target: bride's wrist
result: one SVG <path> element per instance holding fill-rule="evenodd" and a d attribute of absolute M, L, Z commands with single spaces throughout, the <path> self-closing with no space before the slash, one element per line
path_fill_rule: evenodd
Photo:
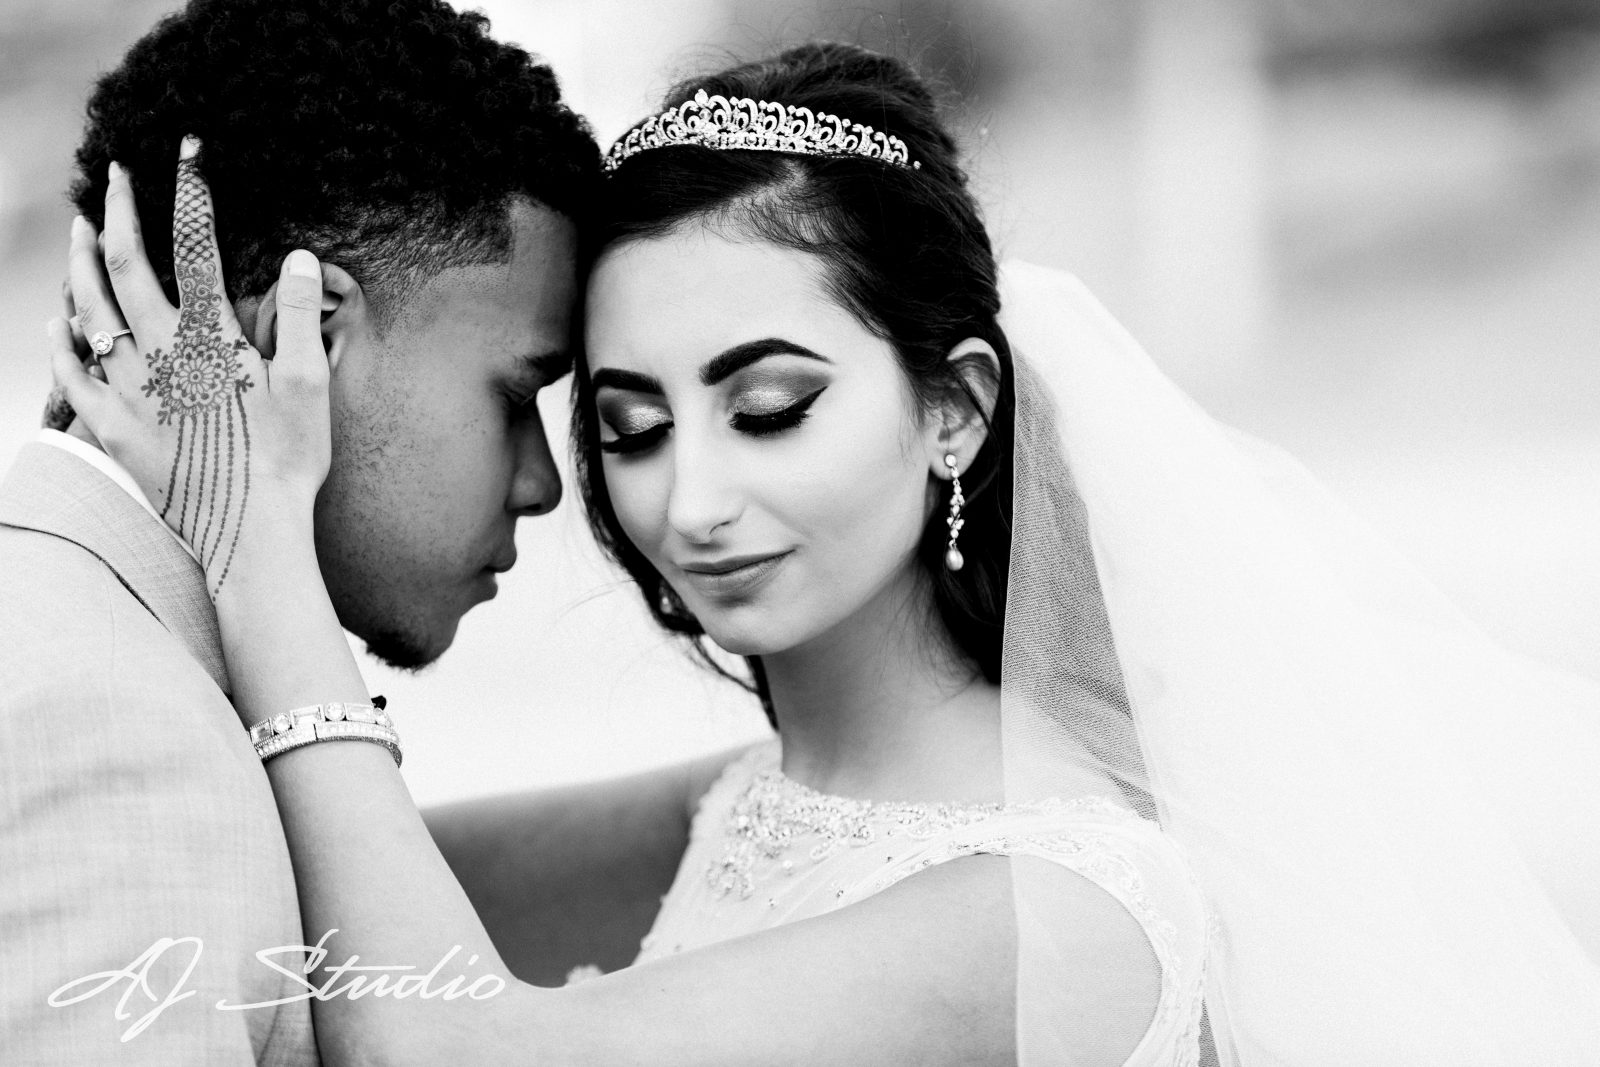
<path fill-rule="evenodd" d="M 288 709 L 330 701 L 361 701 L 365 692 L 318 564 L 308 506 L 303 514 L 265 509 L 242 529 L 237 551 L 226 573 L 211 575 L 211 590 L 236 708 L 245 727 Z"/>
<path fill-rule="evenodd" d="M 273 596 L 277 592 L 296 594 L 301 583 L 314 577 L 320 583 L 316 560 L 312 507 L 309 501 L 297 501 L 286 495 L 252 494 L 247 518 L 237 538 L 228 551 L 215 553 L 206 563 L 208 586 L 220 610 L 229 590 L 249 589 L 249 597 Z"/>

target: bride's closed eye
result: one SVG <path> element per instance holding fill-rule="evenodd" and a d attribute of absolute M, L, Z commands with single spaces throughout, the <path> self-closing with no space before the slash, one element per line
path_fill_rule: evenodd
<path fill-rule="evenodd" d="M 653 407 L 628 407 L 615 412 L 602 411 L 602 421 L 617 436 L 601 440 L 599 446 L 602 451 L 615 454 L 626 454 L 640 451 L 652 446 L 663 438 L 672 425 L 671 417 L 661 409 Z"/>
<path fill-rule="evenodd" d="M 807 417 L 810 408 L 828 387 L 822 386 L 802 396 L 782 391 L 754 391 L 738 395 L 729 422 L 734 430 L 755 437 L 775 435 L 799 426 Z M 669 416 L 658 408 L 630 408 L 615 412 L 602 411 L 602 421 L 616 436 L 599 441 L 599 448 L 606 453 L 624 455 L 642 452 L 658 444 L 674 424 Z"/>
<path fill-rule="evenodd" d="M 741 396 L 730 421 L 734 429 L 753 436 L 765 436 L 780 433 L 798 426 L 808 415 L 809 409 L 828 387 L 824 386 L 796 399 L 791 394 L 779 393 L 770 395 L 752 393 Z"/>

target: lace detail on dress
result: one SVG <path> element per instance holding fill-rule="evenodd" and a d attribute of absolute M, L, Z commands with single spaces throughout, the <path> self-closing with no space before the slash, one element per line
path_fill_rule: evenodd
<path fill-rule="evenodd" d="M 691 829 L 689 848 L 638 959 L 643 963 L 827 914 L 869 898 L 900 881 L 940 863 L 976 854 L 1028 857 L 1058 865 L 1092 882 L 1121 903 L 1138 923 L 1160 966 L 1159 997 L 1151 1024 L 1126 1067 L 1193 1067 L 1197 1063 L 1207 942 L 1204 904 L 1180 849 L 1153 823 L 1116 801 L 1096 796 L 1009 804 L 871 802 L 821 793 L 782 775 L 777 743 L 756 747 L 731 763 L 701 799 Z M 1030 911 L 1019 929 L 1038 950 L 1030 958 L 1046 972 L 1071 970 L 1072 960 L 1049 941 L 1072 936 L 1070 912 L 1052 913 L 1044 896 L 1045 907 Z M 1036 1001 L 1027 1014 L 1028 1033 L 1046 1050 L 1073 1020 Z"/>
<path fill-rule="evenodd" d="M 732 806 L 727 817 L 723 855 L 709 864 L 706 879 L 719 898 L 734 893 L 745 899 L 755 892 L 759 862 L 776 863 L 781 873 L 792 874 L 796 867 L 795 845 L 805 843 L 804 859 L 815 865 L 844 847 L 865 847 L 888 837 L 922 842 L 1002 815 L 1049 814 L 1077 811 L 1139 819 L 1134 813 L 1104 798 L 1092 797 L 1011 804 L 983 803 L 978 804 L 874 802 L 821 793 L 791 779 L 774 768 L 758 772 Z M 917 866 L 917 871 L 936 861 L 929 859 Z"/>

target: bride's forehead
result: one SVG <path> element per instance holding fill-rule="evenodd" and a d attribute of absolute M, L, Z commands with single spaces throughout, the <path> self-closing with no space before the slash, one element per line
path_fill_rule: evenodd
<path fill-rule="evenodd" d="M 837 302 L 826 283 L 826 265 L 818 256 L 763 241 L 732 238 L 701 229 L 633 240 L 604 253 L 590 279 L 586 324 L 587 344 L 592 358 L 649 353 L 661 355 L 683 347 L 701 355 L 759 337 L 782 337 L 804 341 L 808 347 L 859 343 L 865 331 L 850 312 Z"/>
<path fill-rule="evenodd" d="M 726 233 L 706 225 L 678 228 L 665 234 L 633 239 L 605 251 L 596 267 L 589 289 L 591 310 L 607 312 L 618 304 L 648 303 L 661 312 L 718 304 L 744 307 L 752 312 L 777 302 L 831 303 L 826 284 L 826 264 L 819 256 L 754 237 Z"/>

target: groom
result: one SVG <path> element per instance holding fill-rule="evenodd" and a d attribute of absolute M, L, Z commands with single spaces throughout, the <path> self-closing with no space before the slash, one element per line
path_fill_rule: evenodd
<path fill-rule="evenodd" d="M 599 167 L 587 126 L 562 103 L 551 70 L 486 36 L 484 19 L 429 0 L 194 0 L 139 41 L 94 90 L 73 198 L 86 218 L 101 221 L 110 160 L 128 169 L 151 261 L 171 291 L 172 179 L 181 135 L 202 139 L 201 166 L 214 194 L 225 275 L 246 336 L 269 358 L 273 348 L 273 287 L 283 255 L 304 246 L 326 265 L 321 319 L 333 375 L 334 461 L 316 511 L 319 558 L 341 621 L 383 659 L 406 668 L 430 663 L 450 645 L 462 614 L 494 593 L 493 574 L 513 565 L 515 521 L 553 509 L 562 491 L 533 397 L 568 368 L 578 228 Z M 307 1000 L 234 1010 L 303 993 L 286 956 L 277 970 L 255 953 L 302 942 L 292 873 L 268 782 L 227 700 L 228 680 L 202 570 L 128 476 L 76 425 L 26 446 L 0 489 L 0 1045 L 5 1063 L 315 1064 Z M 106 307 L 78 307 L 85 336 L 117 329 Z"/>

